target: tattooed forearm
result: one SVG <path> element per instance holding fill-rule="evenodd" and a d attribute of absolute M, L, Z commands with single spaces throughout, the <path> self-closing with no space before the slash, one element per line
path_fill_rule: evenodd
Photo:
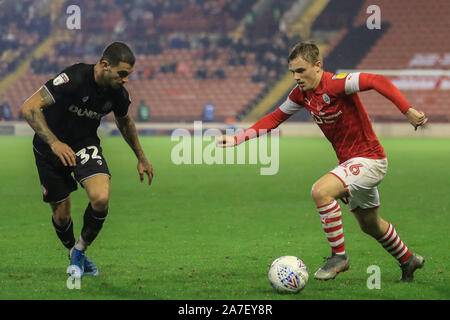
<path fill-rule="evenodd" d="M 139 159 L 145 156 L 139 141 L 135 125 L 133 120 L 128 116 L 121 118 L 116 118 L 116 122 L 117 126 L 126 142 L 127 142 L 134 152 L 137 158 Z"/>
<path fill-rule="evenodd" d="M 41 108 L 49 105 L 53 103 L 53 100 L 45 88 L 41 88 L 38 93 L 30 97 L 25 103 L 22 109 L 22 113 L 24 117 L 29 124 L 39 137 L 49 145 L 58 140 L 56 136 L 52 133 L 48 126 Z"/>
<path fill-rule="evenodd" d="M 49 129 L 42 111 L 41 109 L 30 109 L 28 118 L 24 113 L 24 117 L 39 137 L 45 142 L 50 145 L 58 139 Z"/>

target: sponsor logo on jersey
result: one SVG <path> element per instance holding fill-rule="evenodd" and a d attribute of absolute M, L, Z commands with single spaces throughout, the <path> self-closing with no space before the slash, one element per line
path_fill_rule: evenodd
<path fill-rule="evenodd" d="M 322 113 L 319 113 L 319 115 L 317 115 L 312 112 L 311 113 L 314 119 L 317 124 L 331 124 L 335 123 L 336 118 L 340 116 L 342 113 L 342 111 L 340 110 L 336 113 L 324 116 Z"/>
<path fill-rule="evenodd" d="M 69 82 L 69 78 L 66 73 L 62 73 L 56 77 L 53 81 L 53 85 L 56 86 L 58 86 L 65 83 Z"/>
<path fill-rule="evenodd" d="M 107 114 L 100 113 L 84 108 L 80 108 L 74 105 L 72 105 L 69 107 L 69 111 L 75 113 L 77 116 L 82 117 L 86 117 L 90 119 L 94 119 L 99 120 L 104 116 Z"/>
<path fill-rule="evenodd" d="M 328 104 L 330 104 L 330 98 L 327 94 L 323 94 L 322 97 L 324 101 Z"/>
<path fill-rule="evenodd" d="M 347 73 L 343 73 L 335 75 L 331 78 L 334 80 L 335 79 L 343 79 L 349 74 Z"/>

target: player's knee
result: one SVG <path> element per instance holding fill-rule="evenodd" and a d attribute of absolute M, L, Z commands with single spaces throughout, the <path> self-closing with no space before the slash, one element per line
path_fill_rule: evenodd
<path fill-rule="evenodd" d="M 317 204 L 323 204 L 323 202 L 325 202 L 329 200 L 328 198 L 330 198 L 324 188 L 317 183 L 316 183 L 312 186 L 311 193 L 312 198 L 316 203 Z"/>
<path fill-rule="evenodd" d="M 55 223 L 59 226 L 65 226 L 69 223 L 71 218 L 70 215 L 62 214 L 55 214 L 54 212 L 53 217 L 53 219 Z"/>
<path fill-rule="evenodd" d="M 97 211 L 104 211 L 108 209 L 109 199 L 109 193 L 107 192 L 98 192 L 92 195 L 91 194 L 90 200 L 92 208 Z"/>
<path fill-rule="evenodd" d="M 70 210 L 70 204 L 65 201 L 64 202 L 54 203 L 50 203 L 50 206 L 52 210 L 52 216 L 55 223 L 60 226 L 66 225 L 70 220 L 71 219 Z"/>

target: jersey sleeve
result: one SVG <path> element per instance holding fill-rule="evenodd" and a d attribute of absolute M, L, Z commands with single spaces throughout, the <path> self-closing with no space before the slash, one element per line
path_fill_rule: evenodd
<path fill-rule="evenodd" d="M 328 85 L 330 93 L 336 96 L 350 95 L 351 94 L 356 93 L 360 91 L 359 82 L 360 72 L 356 72 L 354 73 L 346 73 L 336 74 L 332 76 L 331 80 Z"/>
<path fill-rule="evenodd" d="M 267 133 L 271 130 L 276 128 L 283 122 L 289 118 L 295 113 L 303 107 L 299 102 L 298 94 L 299 96 L 299 89 L 297 85 L 290 93 L 286 100 L 274 111 L 265 116 L 258 121 L 251 127 L 247 129 L 240 134 L 234 137 L 236 145 L 241 144 L 243 142 Z"/>
<path fill-rule="evenodd" d="M 396 86 L 386 77 L 382 75 L 363 73 L 361 73 L 359 78 L 359 90 L 362 91 L 373 89 L 388 99 L 404 114 L 411 107 L 407 100 Z"/>
<path fill-rule="evenodd" d="M 330 90 L 332 92 L 336 95 L 348 95 L 373 89 L 394 103 L 399 110 L 404 114 L 411 106 L 397 87 L 385 76 L 381 75 L 366 73 L 354 72 L 356 73 L 345 73 L 333 76 L 331 81 Z"/>
<path fill-rule="evenodd" d="M 118 94 L 113 110 L 115 117 L 121 118 L 122 117 L 126 116 L 128 112 L 129 106 L 131 104 L 131 100 L 128 92 L 125 88 L 121 88 L 120 92 Z"/>
<path fill-rule="evenodd" d="M 282 111 L 281 108 L 277 108 L 276 110 L 265 116 L 259 120 L 252 126 L 241 133 L 234 137 L 236 146 L 245 141 L 259 136 L 265 134 L 279 126 L 283 122 L 293 115 L 292 114 L 288 114 Z"/>
<path fill-rule="evenodd" d="M 297 85 L 290 93 L 287 98 L 279 108 L 280 108 L 280 110 L 287 114 L 291 115 L 303 108 L 302 104 L 300 101 L 300 97 L 299 97 L 301 94 L 300 90 Z"/>
<path fill-rule="evenodd" d="M 48 91 L 52 98 L 54 103 L 60 100 L 63 96 L 72 95 L 77 89 L 83 81 L 83 75 L 82 68 L 78 63 L 65 69 L 59 74 L 54 78 L 49 80 L 45 83 L 43 87 Z"/>

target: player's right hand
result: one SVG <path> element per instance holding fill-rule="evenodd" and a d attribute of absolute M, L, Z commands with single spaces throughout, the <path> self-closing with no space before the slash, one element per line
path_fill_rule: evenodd
<path fill-rule="evenodd" d="M 234 136 L 232 136 L 222 135 L 216 139 L 216 146 L 224 148 L 227 147 L 232 147 L 236 145 Z"/>
<path fill-rule="evenodd" d="M 74 151 L 66 144 L 58 140 L 50 144 L 51 149 L 55 155 L 59 157 L 64 166 L 76 166 L 76 155 Z"/>
<path fill-rule="evenodd" d="M 148 161 L 146 157 L 144 156 L 145 157 L 141 157 L 138 161 L 137 168 L 140 178 L 140 182 L 143 182 L 144 180 L 144 173 L 147 175 L 148 179 L 148 185 L 151 185 L 154 175 L 152 164 Z"/>
<path fill-rule="evenodd" d="M 428 120 L 425 115 L 424 112 L 420 111 L 420 112 L 412 108 L 409 108 L 405 115 L 408 119 L 412 126 L 413 125 L 416 131 L 417 129 L 417 127 L 425 125 Z"/>

